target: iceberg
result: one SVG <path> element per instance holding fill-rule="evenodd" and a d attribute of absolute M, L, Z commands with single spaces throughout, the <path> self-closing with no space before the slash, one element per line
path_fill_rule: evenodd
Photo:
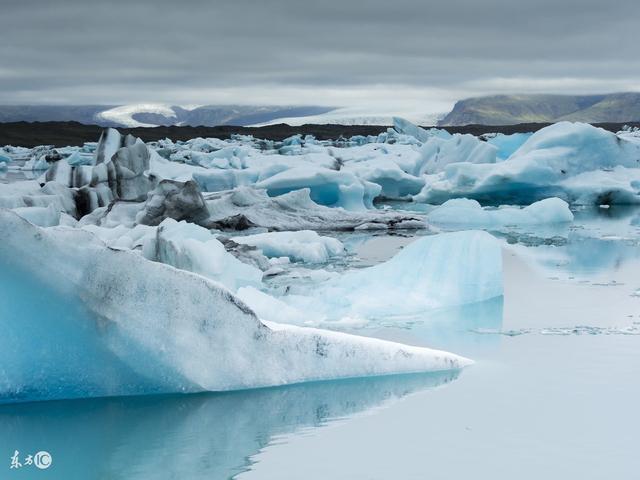
<path fill-rule="evenodd" d="M 486 140 L 486 142 L 498 148 L 497 154 L 497 161 L 502 161 L 507 159 L 516 151 L 530 138 L 533 133 L 516 133 L 508 135 L 500 133 L 494 134 L 487 134 L 480 137 Z"/>
<path fill-rule="evenodd" d="M 230 240 L 240 244 L 249 245 L 259 248 L 265 256 L 272 258 L 286 257 L 293 261 L 309 263 L 325 263 L 332 257 L 342 255 L 346 252 L 343 245 L 338 239 L 321 235 L 311 230 L 302 230 L 291 232 L 273 232 L 234 237 Z"/>
<path fill-rule="evenodd" d="M 13 211 L 26 220 L 35 225 L 43 227 L 58 226 L 60 221 L 60 211 L 53 206 L 51 203 L 48 207 L 40 207 L 36 206 L 30 207 L 22 207 L 14 208 Z"/>
<path fill-rule="evenodd" d="M 304 188 L 308 188 L 310 197 L 314 202 L 322 205 L 342 208 L 355 211 L 373 208 L 373 201 L 380 193 L 382 189 L 378 184 L 362 180 L 349 172 L 332 170 L 323 168 L 305 166 L 289 169 L 255 184 L 255 188 L 266 190 L 268 195 L 273 197 Z"/>
<path fill-rule="evenodd" d="M 3 333 L 0 339 L 0 398 L 4 401 L 24 401 L 63 398 L 171 392 L 221 391 L 326 379 L 414 372 L 455 370 L 470 364 L 468 359 L 449 353 L 335 332 L 261 322 L 249 308 L 228 290 L 202 276 L 149 260 L 131 251 L 111 249 L 89 231 L 65 227 L 39 228 L 7 210 L 0 210 L 0 278 L 3 294 L 0 298 L 0 323 Z"/>
<path fill-rule="evenodd" d="M 406 199 L 420 192 L 424 186 L 424 179 L 410 174 L 405 171 L 396 163 L 386 158 L 375 158 L 361 162 L 346 163 L 344 170 L 353 172 L 358 177 L 366 181 L 380 186 L 381 190 L 377 196 L 386 199 Z"/>
<path fill-rule="evenodd" d="M 361 316 L 405 315 L 415 314 L 425 309 L 440 308 L 484 301 L 503 295 L 502 276 L 502 254 L 499 242 L 491 235 L 482 231 L 465 231 L 423 237 L 410 244 L 389 260 L 374 266 L 346 273 L 335 281 L 330 281 L 321 295 L 330 304 L 339 304 L 349 303 L 348 310 Z"/>
<path fill-rule="evenodd" d="M 497 209 L 484 208 L 475 200 L 461 198 L 449 200 L 440 206 L 431 211 L 427 216 L 428 223 L 435 225 L 462 225 L 475 228 L 484 228 L 563 223 L 573 221 L 573 215 L 565 201 L 558 198 L 550 198 L 536 202 L 524 208 L 503 206 Z"/>
<path fill-rule="evenodd" d="M 142 250 L 147 253 L 147 258 L 184 270 L 200 274 L 223 285 L 231 291 L 235 291 L 241 287 L 251 285 L 260 286 L 262 278 L 262 272 L 258 269 L 239 260 L 225 249 L 224 245 L 218 240 L 206 229 L 197 225 L 183 221 L 179 222 L 167 217 L 157 228 L 155 237 L 146 237 L 143 241 Z"/>
<path fill-rule="evenodd" d="M 351 211 L 339 208 L 332 208 L 317 204 L 310 197 L 310 189 L 300 189 L 275 197 L 269 197 L 264 190 L 258 190 L 248 187 L 241 187 L 231 191 L 206 194 L 205 199 L 209 213 L 209 226 L 224 230 L 236 230 L 245 229 L 251 226 L 258 226 L 278 231 L 321 230 L 347 231 L 357 229 L 425 229 L 426 225 L 422 216 L 415 214 L 410 214 L 377 210 Z"/>
<path fill-rule="evenodd" d="M 502 269 L 502 249 L 497 239 L 483 231 L 463 231 L 422 237 L 410 244 L 389 260 L 371 267 L 350 271 L 315 287 L 312 293 L 305 288 L 290 287 L 287 294 L 275 299 L 270 299 L 254 289 L 243 289 L 238 293 L 244 301 L 261 313 L 263 318 L 272 318 L 282 311 L 291 321 L 296 315 L 292 310 L 278 307 L 282 302 L 304 314 L 297 315 L 310 323 L 333 322 L 351 322 L 358 319 L 368 321 L 418 316 L 428 310 L 450 307 L 479 302 L 503 296 Z"/>
<path fill-rule="evenodd" d="M 640 139 L 631 136 L 619 135 L 582 123 L 559 122 L 536 132 L 506 160 L 498 163 L 483 163 L 461 162 L 448 165 L 443 171 L 428 178 L 423 189 L 413 200 L 429 203 L 441 203 L 451 198 L 462 197 L 472 198 L 491 205 L 497 202 L 516 204 L 528 204 L 544 198 L 557 196 L 571 203 L 611 204 L 616 203 L 640 203 L 640 193 L 636 183 L 640 177 Z"/>
<path fill-rule="evenodd" d="M 432 137 L 438 137 L 444 139 L 451 138 L 452 135 L 444 129 L 440 129 L 432 128 L 428 130 L 418 126 L 405 119 L 398 117 L 393 117 L 393 129 L 400 134 L 410 136 L 415 138 L 422 143 L 429 141 Z"/>
<path fill-rule="evenodd" d="M 421 158 L 418 162 L 419 170 L 415 173 L 426 174 L 433 174 L 443 171 L 448 165 L 463 162 L 471 164 L 495 164 L 497 157 L 498 148 L 469 134 L 454 134 L 450 138 L 434 137 L 422 145 L 419 150 Z"/>
<path fill-rule="evenodd" d="M 77 216 L 81 217 L 92 212 L 97 208 L 108 206 L 114 199 L 126 201 L 141 201 L 145 199 L 148 193 L 154 186 L 155 179 L 146 174 L 150 166 L 151 153 L 144 142 L 129 135 L 122 137 L 115 129 L 108 129 L 101 137 L 96 153 L 95 165 L 77 165 L 73 166 L 65 159 L 58 160 L 49 167 L 42 177 L 42 182 L 55 182 L 74 189 L 76 193 L 76 200 Z M 113 150 L 121 144 L 125 145 L 120 147 L 109 157 Z"/>
<path fill-rule="evenodd" d="M 209 216 L 205 201 L 196 182 L 192 180 L 184 182 L 169 180 L 161 180 L 154 189 L 148 192 L 146 201 L 143 207 L 136 215 L 136 223 L 147 225 L 159 225 L 164 219 L 185 220 L 195 223 L 205 222 Z"/>

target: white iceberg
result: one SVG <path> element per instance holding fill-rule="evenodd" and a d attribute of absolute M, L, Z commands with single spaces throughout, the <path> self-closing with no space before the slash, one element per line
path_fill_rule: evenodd
<path fill-rule="evenodd" d="M 0 299 L 0 325 L 4 334 L 0 337 L 0 398 L 8 401 L 168 392 L 187 392 L 228 390 L 336 378 L 457 369 L 469 364 L 468 360 L 449 353 L 334 332 L 262 323 L 251 310 L 226 289 L 202 276 L 150 261 L 130 251 L 109 249 L 90 232 L 62 227 L 40 229 L 9 211 L 0 209 L 0 278 L 4 292 Z"/>
<path fill-rule="evenodd" d="M 499 133 L 482 135 L 481 138 L 483 138 L 490 144 L 498 148 L 497 154 L 497 161 L 502 161 L 507 159 L 516 151 L 534 134 L 532 133 L 521 133 L 505 134 Z"/>
<path fill-rule="evenodd" d="M 35 225 L 43 227 L 59 226 L 61 213 L 52 203 L 46 207 L 20 207 L 11 209 L 17 214 L 24 219 Z"/>
<path fill-rule="evenodd" d="M 231 254 L 227 252 L 223 244 L 218 240 L 206 229 L 194 224 L 167 218 L 158 226 L 155 237 L 146 237 L 142 248 L 148 258 L 188 271 L 197 273 L 222 284 L 230 290 L 235 291 L 241 287 L 251 285 L 257 286 L 261 284 L 262 272 L 258 269 L 239 260 Z"/>
<path fill-rule="evenodd" d="M 243 289 L 238 293 L 244 301 L 259 311 L 264 318 L 271 319 L 281 311 L 291 320 L 296 316 L 292 310 L 277 307 L 281 301 L 300 312 L 299 318 L 307 323 L 368 321 L 420 315 L 427 310 L 456 306 L 489 300 L 503 295 L 502 267 L 502 249 L 497 239 L 484 231 L 463 231 L 422 237 L 407 246 L 391 259 L 375 266 L 351 271 L 313 287 L 313 291 L 308 291 L 307 287 L 291 287 L 288 294 L 273 300 L 252 289 Z"/>
<path fill-rule="evenodd" d="M 259 248 L 265 256 L 272 258 L 286 257 L 293 261 L 309 263 L 325 263 L 332 257 L 343 255 L 345 251 L 343 244 L 338 240 L 332 237 L 322 236 L 312 230 L 303 230 L 291 232 L 272 232 L 233 237 L 234 242 Z"/>
<path fill-rule="evenodd" d="M 640 203 L 640 192 L 635 182 L 640 178 L 640 139 L 629 136 L 620 136 L 597 127 L 580 123 L 560 122 L 537 131 L 507 160 L 493 164 L 483 163 L 460 162 L 449 165 L 439 174 L 429 176 L 423 189 L 413 200 L 431 203 L 441 203 L 450 198 L 461 197 L 473 198 L 482 202 L 495 203 L 527 204 L 548 197 L 557 196 L 571 203 L 611 204 L 616 203 Z"/>
<path fill-rule="evenodd" d="M 481 140 L 474 136 L 469 134 L 454 134 L 449 138 L 433 137 L 422 145 L 419 150 L 421 157 L 419 163 L 419 174 L 433 174 L 443 171 L 448 165 L 463 162 L 471 164 L 493 164 L 496 162 L 498 149 L 497 147 Z"/>
<path fill-rule="evenodd" d="M 269 196 L 277 196 L 307 187 L 310 191 L 310 198 L 316 203 L 327 206 L 336 207 L 341 207 L 347 210 L 358 211 L 373 207 L 373 200 L 381 193 L 381 187 L 374 183 L 362 180 L 349 172 L 339 171 L 322 168 L 305 166 L 289 169 L 255 184 L 256 188 L 266 190 Z"/>
<path fill-rule="evenodd" d="M 422 229 L 427 227 L 421 215 L 373 209 L 372 210 L 352 211 L 339 208 L 332 208 L 315 203 L 310 197 L 310 190 L 305 188 L 274 197 L 269 197 L 264 190 L 258 190 L 248 187 L 241 187 L 229 192 L 221 192 L 204 195 L 211 225 L 221 229 L 239 229 L 238 226 L 257 226 L 279 231 L 314 230 L 393 229 Z"/>
<path fill-rule="evenodd" d="M 496 209 L 484 208 L 475 200 L 461 198 L 449 200 L 440 206 L 431 211 L 427 216 L 428 223 L 436 225 L 462 225 L 474 228 L 484 228 L 563 223 L 573 221 L 573 215 L 565 201 L 558 198 L 549 198 L 534 203 L 524 208 L 504 206 Z"/>
<path fill-rule="evenodd" d="M 347 163 L 343 171 L 352 172 L 358 177 L 366 181 L 380 186 L 381 190 L 377 196 L 387 199 L 406 199 L 420 192 L 424 185 L 424 179 L 410 174 L 405 171 L 395 162 L 387 158 L 381 157 L 365 161 Z"/>
<path fill-rule="evenodd" d="M 411 136 L 424 143 L 435 137 L 443 138 L 444 139 L 451 138 L 451 134 L 443 129 L 432 128 L 428 130 L 418 126 L 405 119 L 398 117 L 393 117 L 393 128 L 400 134 Z"/>

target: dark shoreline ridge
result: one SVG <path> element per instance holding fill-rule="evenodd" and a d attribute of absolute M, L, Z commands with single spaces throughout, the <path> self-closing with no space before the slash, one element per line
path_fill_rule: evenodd
<path fill-rule="evenodd" d="M 198 137 L 208 137 L 226 139 L 235 134 L 253 135 L 257 138 L 279 141 L 296 134 L 311 135 L 322 141 L 357 135 L 376 135 L 387 130 L 388 126 L 360 125 L 321 125 L 307 124 L 300 126 L 290 126 L 286 124 L 279 124 L 261 127 L 223 126 L 212 127 L 166 126 L 135 128 L 117 128 L 122 134 L 130 133 L 146 142 L 169 138 L 175 141 L 183 141 Z M 98 140 L 103 127 L 72 122 L 12 122 L 10 123 L 0 123 L 0 146 L 9 145 L 27 147 L 33 147 L 41 145 L 50 145 L 57 147 L 81 145 L 85 142 L 94 142 Z M 476 125 L 437 127 L 453 133 L 469 133 L 477 136 L 486 133 L 499 133 L 510 134 L 522 132 L 533 132 L 549 125 L 549 123 L 527 123 L 501 126 Z M 616 133 L 625 125 L 640 128 L 640 122 L 625 122 L 621 123 L 594 123 L 594 125 Z"/>

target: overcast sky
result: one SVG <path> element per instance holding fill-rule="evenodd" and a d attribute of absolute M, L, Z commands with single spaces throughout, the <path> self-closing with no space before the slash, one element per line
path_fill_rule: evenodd
<path fill-rule="evenodd" d="M 0 15 L 0 103 L 57 104 L 160 102 L 175 104 L 300 104 L 350 106 L 380 105 L 401 110 L 409 105 L 430 111 L 445 111 L 459 98 L 483 94 L 524 92 L 586 93 L 640 90 L 640 67 L 637 38 L 640 27 L 640 1 L 581 0 L 437 0 L 207 0 L 96 1 L 92 0 L 2 0 Z"/>

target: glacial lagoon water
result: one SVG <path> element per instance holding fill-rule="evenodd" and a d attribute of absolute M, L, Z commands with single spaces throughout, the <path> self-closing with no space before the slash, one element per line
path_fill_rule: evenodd
<path fill-rule="evenodd" d="M 211 479 L 425 479 L 541 479 L 634 479 L 640 469 L 637 441 L 640 430 L 640 261 L 640 208 L 615 208 L 578 210 L 572 227 L 509 229 L 494 234 L 503 240 L 505 298 L 427 314 L 419 318 L 397 318 L 365 325 L 342 326 L 346 331 L 448 350 L 473 358 L 476 364 L 460 373 L 396 376 L 303 384 L 288 387 L 185 396 L 156 396 L 27 403 L 0 406 L 0 478 Z M 329 269 L 361 267 L 384 261 L 414 238 L 406 234 L 340 234 L 351 255 Z M 40 451 L 50 452 L 53 464 L 44 471 L 31 466 L 11 470 L 11 457 L 18 450 L 21 457 Z M 304 270 L 293 267 L 287 275 L 305 277 Z M 314 275 L 294 281 L 313 283 Z M 286 274 L 273 282 L 287 282 Z"/>

